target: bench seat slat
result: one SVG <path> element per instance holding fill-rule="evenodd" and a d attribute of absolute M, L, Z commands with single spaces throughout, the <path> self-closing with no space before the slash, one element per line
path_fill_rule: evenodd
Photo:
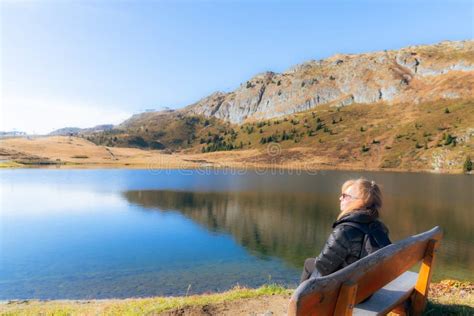
<path fill-rule="evenodd" d="M 363 303 L 357 304 L 354 308 L 353 315 L 385 315 L 409 297 L 413 290 L 417 281 L 418 273 L 407 271 L 373 294 L 373 295 L 370 299 Z"/>

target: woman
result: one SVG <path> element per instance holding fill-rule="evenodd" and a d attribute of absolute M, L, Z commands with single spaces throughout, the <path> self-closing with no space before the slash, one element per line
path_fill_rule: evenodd
<path fill-rule="evenodd" d="M 340 199 L 340 212 L 336 221 L 333 225 L 333 230 L 319 256 L 315 258 L 310 258 L 306 259 L 301 277 L 301 283 L 311 277 L 324 276 L 334 272 L 356 261 L 370 253 L 391 243 L 388 237 L 388 230 L 386 226 L 378 220 L 379 215 L 379 211 L 382 205 L 382 197 L 380 187 L 374 182 L 361 178 L 359 179 L 346 181 L 342 186 Z"/>

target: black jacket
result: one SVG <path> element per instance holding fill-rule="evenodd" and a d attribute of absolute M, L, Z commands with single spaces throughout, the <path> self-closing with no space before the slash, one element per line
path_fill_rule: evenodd
<path fill-rule="evenodd" d="M 351 222 L 366 225 L 376 221 L 381 224 L 382 232 L 386 235 L 388 241 L 388 231 L 387 227 L 377 220 L 376 216 L 372 215 L 366 210 L 356 210 L 344 216 L 333 224 L 333 230 L 328 239 L 323 249 L 315 261 L 316 268 L 322 276 L 332 273 L 360 259 L 365 234 L 360 229 L 341 223 Z"/>

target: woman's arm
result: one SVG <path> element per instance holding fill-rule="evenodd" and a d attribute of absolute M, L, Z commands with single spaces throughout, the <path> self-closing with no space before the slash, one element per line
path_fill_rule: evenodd
<path fill-rule="evenodd" d="M 339 269 L 341 265 L 344 261 L 349 253 L 350 247 L 350 243 L 344 232 L 344 225 L 339 225 L 334 228 L 321 252 L 317 258 L 316 256 L 315 266 L 322 276 L 327 275 Z"/>

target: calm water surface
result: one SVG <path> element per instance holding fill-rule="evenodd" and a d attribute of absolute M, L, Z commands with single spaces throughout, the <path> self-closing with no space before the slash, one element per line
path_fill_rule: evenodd
<path fill-rule="evenodd" d="M 291 172 L 271 173 L 215 171 L 84 170 L 0 170 L 0 299 L 110 298 L 184 294 L 226 290 L 237 284 L 255 287 L 270 281 L 296 287 L 304 259 L 318 254 L 331 230 L 331 226 L 338 212 L 338 197 L 341 184 L 349 178 L 364 176 L 383 185 L 385 203 L 382 219 L 390 229 L 390 238 L 395 241 L 440 225 L 445 233 L 435 270 L 434 280 L 449 278 L 474 280 L 474 194 L 472 176 L 398 173 L 367 173 L 336 171 L 326 171 L 310 174 Z"/>

